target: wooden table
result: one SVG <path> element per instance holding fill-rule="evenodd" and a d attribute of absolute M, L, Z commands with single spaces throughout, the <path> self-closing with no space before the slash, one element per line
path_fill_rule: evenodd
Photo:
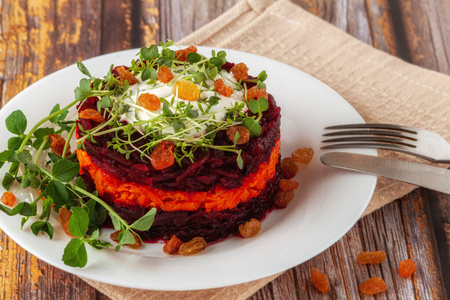
<path fill-rule="evenodd" d="M 256 293 L 251 299 L 361 298 L 357 284 L 372 276 L 382 276 L 387 283 L 388 291 L 376 299 L 445 299 L 450 293 L 449 254 L 450 230 L 450 196 L 423 189 L 419 189 L 361 220 L 335 245 L 311 260 L 290 270 Z M 4 0 L 0 2 L 1 19 L 0 36 L 0 92 L 2 105 L 27 86 L 45 76 L 80 59 L 85 59 L 105 53 L 147 45 L 168 39 L 178 40 L 212 20 L 239 0 L 215 1 L 112 0 L 58 1 L 51 0 L 21 1 Z M 450 75 L 450 6 L 447 0 L 352 0 L 295 0 L 304 8 L 370 45 L 415 64 Z M 55 268 L 29 254 L 4 234 L 0 232 L 0 299 L 108 299 L 76 276 Z M 310 270 L 315 267 L 325 270 L 334 289 L 325 296 L 319 294 L 309 282 Z M 358 266 L 354 259 L 361 250 L 384 250 L 389 258 L 380 265 L 365 267 Z M 418 266 L 417 274 L 411 280 L 397 280 L 395 259 L 405 259 L 412 256 Z"/>

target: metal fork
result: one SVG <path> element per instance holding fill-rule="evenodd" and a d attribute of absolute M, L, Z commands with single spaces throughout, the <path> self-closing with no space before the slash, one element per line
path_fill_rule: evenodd
<path fill-rule="evenodd" d="M 358 148 L 369 148 L 384 149 L 402 152 L 420 157 L 435 163 L 450 163 L 450 143 L 439 135 L 433 132 L 421 129 L 397 125 L 387 124 L 349 124 L 345 125 L 330 126 L 325 128 L 325 130 L 336 130 L 322 135 L 324 136 L 337 138 L 327 138 L 321 142 L 328 144 L 320 148 L 323 149 Z"/>

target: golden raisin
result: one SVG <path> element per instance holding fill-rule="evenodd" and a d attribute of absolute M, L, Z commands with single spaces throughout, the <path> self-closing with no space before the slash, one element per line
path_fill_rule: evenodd
<path fill-rule="evenodd" d="M 381 251 L 368 251 L 364 252 L 360 252 L 357 258 L 358 263 L 363 264 L 379 264 L 386 259 L 386 255 L 385 252 Z"/>
<path fill-rule="evenodd" d="M 244 80 L 248 79 L 248 67 L 243 63 L 239 63 L 235 65 L 230 70 L 236 80 Z"/>
<path fill-rule="evenodd" d="M 242 237 L 246 238 L 251 237 L 257 234 L 261 229 L 261 222 L 256 219 L 251 219 L 251 220 L 247 222 L 244 224 L 240 224 L 239 227 L 239 231 Z"/>
<path fill-rule="evenodd" d="M 122 66 L 121 66 L 117 68 L 117 73 L 119 74 L 120 80 L 123 86 L 126 80 L 128 80 L 128 83 L 130 86 L 135 84 L 139 82 L 138 81 L 134 75 L 129 71 Z"/>
<path fill-rule="evenodd" d="M 254 86 L 247 90 L 247 99 L 249 100 L 253 99 L 257 99 L 261 97 L 268 99 L 268 94 L 264 88 L 259 90 L 257 86 Z"/>
<path fill-rule="evenodd" d="M 169 255 L 173 255 L 178 253 L 180 247 L 183 243 L 183 241 L 178 238 L 174 235 L 173 234 L 169 241 L 167 241 L 167 242 L 163 248 L 163 252 Z"/>
<path fill-rule="evenodd" d="M 173 86 L 172 93 L 181 99 L 191 101 L 195 101 L 199 98 L 200 92 L 196 84 L 191 81 L 185 80 L 178 80 Z"/>
<path fill-rule="evenodd" d="M 86 109 L 79 112 L 79 117 L 83 119 L 92 120 L 92 121 L 100 123 L 104 121 L 104 118 L 97 110 L 93 109 Z"/>
<path fill-rule="evenodd" d="M 400 276 L 405 277 L 403 278 L 408 278 L 414 273 L 417 271 L 417 267 L 413 260 L 411 259 L 406 259 L 408 260 L 401 261 L 399 265 L 399 272 Z"/>
<path fill-rule="evenodd" d="M 313 285 L 316 289 L 322 293 L 328 293 L 331 289 L 329 280 L 326 274 L 322 273 L 321 273 L 316 269 L 318 268 L 314 268 L 311 275 L 311 281 Z"/>
<path fill-rule="evenodd" d="M 294 192 L 292 191 L 278 191 L 275 197 L 275 199 L 274 203 L 277 207 L 284 208 L 286 207 L 289 202 L 293 199 L 294 199 Z"/>
<path fill-rule="evenodd" d="M 66 142 L 66 141 L 64 138 L 57 134 L 49 134 L 50 147 L 51 147 L 52 152 L 60 156 L 62 156 L 64 147 Z M 67 155 L 71 154 L 70 153 L 70 144 L 68 147 Z"/>
<path fill-rule="evenodd" d="M 204 238 L 202 237 L 196 237 L 191 240 L 191 241 L 181 244 L 178 253 L 181 255 L 191 255 L 196 254 L 202 251 L 206 248 L 207 244 Z"/>
<path fill-rule="evenodd" d="M 382 278 L 378 277 L 373 277 L 364 282 L 359 286 L 359 290 L 362 294 L 367 295 L 372 295 L 384 292 L 388 289 L 385 282 Z"/>
<path fill-rule="evenodd" d="M 162 140 L 155 148 L 152 152 L 150 156 L 151 163 L 154 169 L 159 170 L 160 170 L 164 169 L 173 165 L 175 161 L 175 157 L 173 151 L 173 150 L 175 146 L 173 142 L 165 140 Z"/>
<path fill-rule="evenodd" d="M 282 191 L 291 191 L 298 188 L 299 187 L 299 183 L 295 180 L 289 179 L 283 180 L 285 179 L 281 179 L 279 182 L 279 189 Z"/>
<path fill-rule="evenodd" d="M 161 82 L 165 84 L 172 80 L 174 77 L 173 73 L 172 72 L 169 67 L 165 66 L 161 66 L 158 71 L 157 74 L 157 79 Z"/>
<path fill-rule="evenodd" d="M 230 97 L 233 93 L 234 92 L 232 87 L 228 86 L 224 83 L 223 79 L 219 78 L 214 82 L 215 90 L 220 94 L 226 97 Z"/>
<path fill-rule="evenodd" d="M 144 93 L 139 95 L 138 100 L 139 104 L 149 111 L 154 111 L 158 110 L 161 106 L 161 102 L 157 96 L 153 94 L 148 93 Z"/>
<path fill-rule="evenodd" d="M 187 55 L 192 52 L 197 52 L 197 48 L 194 46 L 189 46 L 188 48 L 175 51 L 175 58 L 178 60 L 182 61 L 186 61 Z"/>
<path fill-rule="evenodd" d="M 292 158 L 288 157 L 284 158 L 283 158 L 280 164 L 281 173 L 282 175 L 285 179 L 289 179 L 293 178 L 296 174 L 298 170 L 298 166 L 297 166 Z"/>
<path fill-rule="evenodd" d="M 16 196 L 10 191 L 6 191 L 8 192 L 4 192 L 1 198 L 1 202 L 5 205 L 9 206 L 13 206 L 14 205 L 16 201 Z"/>
<path fill-rule="evenodd" d="M 133 249 L 139 249 L 142 245 L 142 243 L 140 239 L 137 235 L 132 232 L 133 237 L 135 241 L 135 243 L 133 244 L 126 244 L 126 246 L 128 246 Z M 118 238 L 119 234 L 121 231 L 114 231 L 110 236 L 111 239 L 117 242 L 118 242 Z"/>
<path fill-rule="evenodd" d="M 229 139 L 233 142 L 234 142 L 236 134 L 237 133 L 239 133 L 239 137 L 236 143 L 237 145 L 241 145 L 247 143 L 250 139 L 250 132 L 246 127 L 242 126 L 232 126 L 228 128 L 227 127 L 226 133 Z"/>
<path fill-rule="evenodd" d="M 69 230 L 69 221 L 72 214 L 71 211 L 64 207 L 63 207 L 59 209 L 58 216 L 60 222 L 66 234 L 72 236 Z"/>
<path fill-rule="evenodd" d="M 313 158 L 314 152 L 312 148 L 299 148 L 292 153 L 291 158 L 296 162 L 304 164 L 309 164 Z"/>

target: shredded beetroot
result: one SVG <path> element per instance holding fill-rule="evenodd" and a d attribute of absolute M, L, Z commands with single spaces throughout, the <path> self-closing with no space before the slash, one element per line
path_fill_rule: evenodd
<path fill-rule="evenodd" d="M 150 230 L 138 234 L 147 242 L 153 242 L 159 240 L 169 240 L 172 235 L 176 235 L 180 239 L 185 242 L 190 240 L 195 237 L 203 237 L 208 242 L 217 241 L 239 232 L 239 225 L 243 224 L 252 219 L 263 220 L 267 212 L 272 209 L 274 200 L 278 185 L 278 179 L 279 177 L 278 172 L 275 176 L 269 180 L 266 187 L 258 197 L 252 198 L 232 209 L 217 211 L 206 212 L 202 209 L 195 211 L 178 211 L 166 212 L 158 209 L 153 225 Z M 115 204 L 105 194 L 104 198 L 116 212 L 130 224 L 145 214 L 149 209 L 140 206 L 124 207 L 120 207 Z M 88 176 L 85 176 L 85 180 L 89 182 Z M 107 226 L 113 226 L 110 222 Z"/>
<path fill-rule="evenodd" d="M 202 191 L 214 190 L 218 181 L 228 189 L 240 186 L 244 177 L 256 172 L 261 164 L 269 159 L 271 151 L 280 135 L 280 109 L 276 104 L 274 98 L 269 93 L 269 109 L 264 112 L 261 120 L 262 132 L 259 136 L 242 145 L 236 147 L 242 150 L 241 156 L 244 162 L 244 170 L 239 169 L 236 161 L 237 155 L 230 152 L 218 151 L 213 149 L 206 151 L 199 150 L 195 152 L 194 163 L 187 159 L 182 162 L 182 166 L 175 164 L 162 170 L 155 170 L 150 163 L 142 162 L 138 153 L 134 152 L 128 160 L 113 149 L 107 148 L 107 143 L 113 138 L 113 133 L 102 135 L 96 138 L 97 145 L 86 140 L 85 144 L 87 153 L 91 156 L 93 162 L 109 174 L 124 181 L 135 182 L 139 184 L 149 184 L 154 187 L 169 190 Z M 221 145 L 228 145 L 232 144 L 225 131 L 217 132 L 214 144 Z M 96 98 L 89 98 L 79 110 L 96 108 Z M 84 129 L 89 130 L 94 126 L 89 120 L 81 119 L 80 123 Z M 83 133 L 77 128 L 77 133 L 80 137 Z M 132 167 L 137 164 L 140 167 Z"/>

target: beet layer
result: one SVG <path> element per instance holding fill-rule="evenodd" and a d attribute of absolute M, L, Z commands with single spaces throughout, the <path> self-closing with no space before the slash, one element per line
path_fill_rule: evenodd
<path fill-rule="evenodd" d="M 234 208 L 218 211 L 205 212 L 204 208 L 196 211 L 177 211 L 167 212 L 158 210 L 153 224 L 149 231 L 140 232 L 141 238 L 147 242 L 153 242 L 159 240 L 169 240 L 172 235 L 176 235 L 180 239 L 185 242 L 195 237 L 204 237 L 207 242 L 212 242 L 220 240 L 238 232 L 239 225 L 244 223 L 253 218 L 261 220 L 265 217 L 266 213 L 272 210 L 275 196 L 278 188 L 279 168 L 277 168 L 277 172 L 275 176 L 268 181 L 266 187 L 258 196 L 240 204 Z M 108 200 L 107 194 L 104 198 L 118 214 L 130 224 L 137 220 L 147 212 L 147 208 L 136 206 L 120 207 Z"/>

